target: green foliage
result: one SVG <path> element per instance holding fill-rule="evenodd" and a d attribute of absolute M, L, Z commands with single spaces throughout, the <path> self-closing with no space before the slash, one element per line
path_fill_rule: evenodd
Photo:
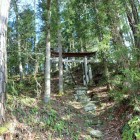
<path fill-rule="evenodd" d="M 57 119 L 57 114 L 55 110 L 51 109 L 49 113 L 48 111 L 48 116 L 46 122 L 47 125 L 51 127 L 54 127 L 55 123 Z"/>
<path fill-rule="evenodd" d="M 132 103 L 134 107 L 134 111 L 139 112 L 140 112 L 140 96 L 138 95 L 137 94 L 134 98 Z"/>
<path fill-rule="evenodd" d="M 19 73 L 19 61 L 21 61 L 23 66 L 23 71 L 27 72 L 31 71 L 31 67 L 33 67 L 33 61 L 34 55 L 32 54 L 35 42 L 35 21 L 34 12 L 31 7 L 30 5 L 23 6 L 22 9 L 24 6 L 24 10 L 21 10 L 19 4 L 18 6 L 18 1 L 12 1 L 11 4 L 11 13 L 10 18 L 14 19 L 9 21 L 8 26 L 8 48 L 7 47 L 8 55 L 8 70 L 10 75 L 15 75 Z M 28 67 L 27 69 L 27 65 L 28 63 Z"/>
<path fill-rule="evenodd" d="M 132 118 L 128 123 L 129 124 L 126 124 L 123 130 L 122 139 L 123 140 L 133 140 L 134 139 L 134 135 L 137 139 L 140 139 L 140 117 L 138 116 L 136 116 Z"/>
<path fill-rule="evenodd" d="M 127 124 L 126 124 L 123 129 L 122 140 L 133 140 L 133 133 L 130 129 L 129 125 Z"/>
<path fill-rule="evenodd" d="M 104 52 L 108 52 L 109 49 L 110 51 L 110 44 L 111 36 L 109 34 L 105 34 L 102 41 L 101 42 L 100 41 L 98 45 L 99 51 L 106 53 Z"/>
<path fill-rule="evenodd" d="M 110 95 L 109 93 L 110 97 L 111 97 L 117 102 L 121 102 L 126 96 L 121 92 L 123 91 L 112 90 L 114 91 L 110 91 Z"/>
<path fill-rule="evenodd" d="M 123 82 L 124 78 L 123 75 L 115 75 L 112 80 L 110 80 L 111 85 L 115 88 L 109 92 L 109 95 L 113 98 L 114 98 L 115 101 L 119 102 L 123 100 L 126 96 L 125 92 L 126 94 L 125 90 L 126 92 L 126 88 L 124 87 L 123 86 Z"/>
<path fill-rule="evenodd" d="M 7 132 L 8 132 L 8 128 L 6 127 L 0 127 L 0 136 Z"/>
<path fill-rule="evenodd" d="M 75 140 L 79 140 L 79 133 L 78 132 L 73 134 L 72 135 L 72 139 Z M 90 140 L 90 139 L 89 138 L 89 140 Z"/>
<path fill-rule="evenodd" d="M 7 86 L 7 92 L 13 95 L 17 95 L 16 96 L 18 95 L 18 89 L 17 91 L 16 86 L 14 80 L 9 80 Z"/>
<path fill-rule="evenodd" d="M 60 137 L 62 134 L 62 130 L 63 132 L 66 126 L 65 122 L 63 121 L 59 121 L 55 123 L 57 124 L 54 125 L 54 130 L 59 132 Z"/>
<path fill-rule="evenodd" d="M 131 5 L 130 1 L 118 0 L 103 1 L 103 0 L 98 1 L 94 0 L 70 0 L 63 1 L 60 0 L 56 6 L 56 1 L 52 2 L 51 15 L 51 48 L 58 48 L 57 32 L 58 28 L 61 30 L 63 51 L 75 52 L 86 51 L 97 51 L 96 58 L 92 58 L 95 62 L 99 62 L 102 66 L 99 67 L 100 71 L 105 71 L 102 83 L 108 83 L 112 85 L 113 89 L 110 93 L 110 96 L 114 98 L 115 101 L 120 102 L 125 98 L 131 98 L 130 103 L 133 104 L 135 111 L 140 112 L 140 100 L 138 95 L 140 84 L 139 60 L 139 48 L 136 49 L 137 40 L 134 38 L 139 37 L 140 31 L 140 24 L 136 23 L 132 5 Z M 8 74 L 11 76 L 19 74 L 19 61 L 21 61 L 23 66 L 23 70 L 25 74 L 29 74 L 35 70 L 34 66 L 37 61 L 39 62 L 39 70 L 44 72 L 44 68 L 46 36 L 47 17 L 46 0 L 39 0 L 37 9 L 33 9 L 33 7 L 27 5 L 23 8 L 20 7 L 19 1 L 14 0 L 11 7 L 10 18 L 8 26 L 8 55 L 7 59 L 8 63 Z M 7 88 L 9 93 L 7 103 L 7 110 L 11 112 L 11 114 L 17 117 L 19 121 L 25 123 L 34 129 L 39 129 L 45 131 L 48 129 L 58 132 L 59 135 L 63 135 L 64 131 L 71 134 L 71 138 L 74 140 L 79 140 L 79 132 L 68 132 L 68 124 L 60 118 L 55 110 L 50 107 L 46 106 L 39 100 L 38 101 L 34 98 L 35 92 L 35 84 L 34 78 L 30 78 L 19 83 L 19 81 L 9 80 Z M 136 117 L 129 121 L 129 123 L 124 127 L 123 140 L 132 140 L 134 135 L 139 138 L 140 134 L 139 129 L 139 118 Z M 111 61 L 112 65 L 111 68 L 111 72 L 107 71 Z M 139 5 L 135 0 L 136 8 L 139 12 Z M 39 77 L 38 81 L 42 82 L 45 78 Z M 58 17 L 60 17 L 60 26 L 57 25 Z M 93 125 L 90 121 L 85 125 L 89 126 Z M 133 27 L 138 32 L 133 34 Z M 113 119 L 115 117 L 110 115 L 109 120 Z M 130 20 L 137 24 L 129 23 Z M 36 21 L 40 21 L 39 22 L 36 28 Z M 117 74 L 113 75 L 114 70 Z M 61 8 L 57 10 L 57 6 Z M 39 126 L 39 128 L 35 128 L 33 127 Z M 18 15 L 18 18 L 14 15 Z M 11 20 L 12 17 L 15 20 Z M 39 105 L 43 104 L 43 107 Z M 73 127 L 77 127 L 74 124 Z M 120 72 L 123 74 L 118 74 Z"/>
<path fill-rule="evenodd" d="M 123 82 L 123 77 L 124 79 L 123 75 L 115 75 L 111 81 L 109 82 L 111 82 L 113 86 L 121 87 Z"/>
<path fill-rule="evenodd" d="M 128 69 L 122 70 L 121 74 L 119 75 L 115 75 L 111 81 L 110 79 L 110 82 L 114 88 L 111 92 L 110 90 L 110 95 L 115 99 L 119 101 L 120 101 L 126 97 L 131 97 L 131 101 L 133 102 L 134 106 L 137 105 L 139 106 L 139 102 L 137 98 L 136 97 L 139 90 L 140 82 L 140 75 L 139 71 L 135 68 L 131 68 L 133 69 Z"/>
<path fill-rule="evenodd" d="M 130 69 L 126 69 L 125 68 L 124 73 L 126 76 L 125 82 L 126 81 L 130 84 L 125 86 L 129 86 L 129 88 L 130 88 L 132 92 L 136 94 L 135 91 L 136 93 L 139 89 L 140 83 L 140 74 L 139 70 L 135 68 L 134 70 L 134 68 Z"/>

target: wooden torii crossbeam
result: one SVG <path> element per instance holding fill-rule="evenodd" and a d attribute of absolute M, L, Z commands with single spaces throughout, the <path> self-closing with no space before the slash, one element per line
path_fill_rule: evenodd
<path fill-rule="evenodd" d="M 62 56 L 63 58 L 68 57 L 86 57 L 84 56 L 90 57 L 95 55 L 97 53 L 95 52 L 86 52 L 74 53 L 72 52 L 68 53 L 64 53 L 63 51 Z M 54 57 L 59 57 L 59 52 L 51 52 L 51 56 Z"/>

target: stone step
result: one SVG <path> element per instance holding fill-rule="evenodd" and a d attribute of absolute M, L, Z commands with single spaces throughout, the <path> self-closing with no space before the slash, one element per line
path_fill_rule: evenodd
<path fill-rule="evenodd" d="M 96 130 L 90 127 L 87 129 L 87 132 L 93 137 L 101 139 L 103 138 L 103 135 L 101 131 L 100 130 Z"/>
<path fill-rule="evenodd" d="M 85 105 L 84 109 L 86 112 L 91 111 L 95 111 L 97 107 L 94 102 L 91 101 L 89 102 Z"/>

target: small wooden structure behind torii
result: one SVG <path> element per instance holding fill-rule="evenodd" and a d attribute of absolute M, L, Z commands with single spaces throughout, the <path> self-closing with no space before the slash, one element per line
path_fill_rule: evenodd
<path fill-rule="evenodd" d="M 90 82 L 92 81 L 92 73 L 91 66 L 87 64 L 92 61 L 88 60 L 89 57 L 95 56 L 96 52 L 84 52 L 76 53 L 70 52 L 72 53 L 62 53 L 63 63 L 66 63 L 66 65 L 70 62 L 80 63 L 84 63 L 84 70 L 83 74 L 84 72 L 83 77 L 83 84 L 87 86 L 89 83 Z M 51 58 L 52 62 L 58 62 L 59 60 L 59 52 L 51 52 L 51 56 L 53 57 L 57 57 L 57 59 L 55 58 Z M 70 57 L 79 57 L 77 58 L 81 57 L 84 59 L 82 60 L 74 60 L 76 59 L 72 60 L 74 59 L 69 60 L 64 58 L 68 58 Z"/>

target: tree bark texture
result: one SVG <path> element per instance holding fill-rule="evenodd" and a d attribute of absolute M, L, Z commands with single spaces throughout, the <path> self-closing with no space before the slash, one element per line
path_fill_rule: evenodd
<path fill-rule="evenodd" d="M 5 103 L 6 89 L 7 73 L 7 58 L 6 45 L 7 31 L 7 27 L 8 13 L 10 5 L 10 0 L 1 0 L 0 3 L 0 124 L 2 124 L 5 119 Z"/>
<path fill-rule="evenodd" d="M 59 54 L 59 94 L 63 94 L 63 63 L 62 60 L 63 62 L 62 54 L 62 50 L 61 37 L 61 33 L 59 29 L 58 34 L 58 40 Z"/>
<path fill-rule="evenodd" d="M 135 1 L 133 0 L 129 0 L 130 7 L 127 3 L 126 6 L 127 4 L 126 8 L 127 16 L 129 23 L 131 29 L 133 34 L 135 45 L 139 50 L 140 47 L 140 38 L 138 34 L 139 32 L 139 30 L 137 26 L 138 26 L 140 22 L 138 12 Z"/>
<path fill-rule="evenodd" d="M 57 16 L 58 14 L 57 19 L 57 35 L 58 41 L 59 55 L 59 94 L 63 94 L 63 64 L 62 51 L 62 47 L 61 38 L 62 40 L 61 32 L 61 28 L 60 17 L 61 19 L 60 14 L 60 9 L 59 5 L 62 4 L 58 1 L 60 0 L 56 0 L 57 10 Z"/>
<path fill-rule="evenodd" d="M 51 81 L 50 77 L 51 79 L 50 74 L 50 59 L 51 55 L 50 50 L 50 38 L 51 40 L 50 33 L 50 26 L 51 12 L 50 10 L 51 6 L 51 0 L 47 0 L 47 30 L 46 45 L 46 49 L 45 64 L 45 87 L 44 98 L 44 102 L 47 102 L 45 103 L 49 102 L 50 98 L 51 88 L 50 81 Z"/>

